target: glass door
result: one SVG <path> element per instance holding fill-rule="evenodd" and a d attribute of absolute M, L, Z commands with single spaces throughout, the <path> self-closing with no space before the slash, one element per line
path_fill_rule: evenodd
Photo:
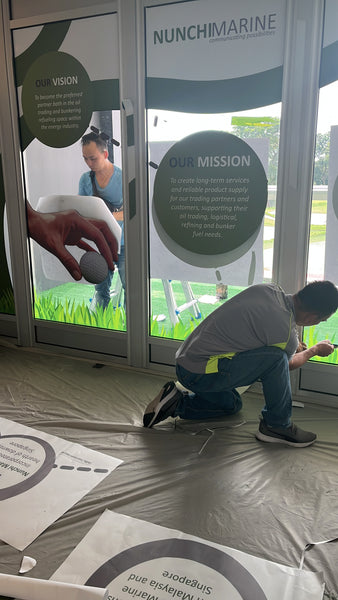
<path fill-rule="evenodd" d="M 280 0 L 272 10 L 269 2 L 259 2 L 259 8 L 244 0 L 232 5 L 229 18 L 224 21 L 224 3 L 217 0 L 206 3 L 193 1 L 145 6 L 146 55 L 146 130 L 148 153 L 148 187 L 150 286 L 150 315 L 151 357 L 156 362 L 156 347 L 163 357 L 161 339 L 182 340 L 212 311 L 248 285 L 272 281 L 272 273 L 282 89 L 286 2 Z"/>
<path fill-rule="evenodd" d="M 27 207 L 27 229 L 30 235 L 30 250 L 36 341 L 124 356 L 127 352 L 126 327 L 126 288 L 124 238 L 124 205 L 119 77 L 120 61 L 118 12 L 15 28 L 12 32 L 15 78 L 20 125 L 20 132 L 24 185 Z M 90 336 L 84 331 L 91 329 Z"/>
<path fill-rule="evenodd" d="M 338 265 L 337 256 L 338 222 L 338 115 L 337 107 L 338 99 L 338 38 L 337 34 L 338 22 L 338 10 L 336 2 L 327 0 L 325 6 L 325 20 L 321 67 L 316 144 L 314 162 L 311 218 L 308 256 L 307 281 L 327 279 L 338 285 Z M 301 372 L 300 389 L 320 392 L 336 396 L 338 395 L 337 379 L 338 349 L 327 358 L 315 357 Z M 338 341 L 338 316 L 336 312 L 328 321 L 312 327 L 304 328 L 303 341 L 310 346 L 323 339 L 328 339 L 337 345 Z"/>

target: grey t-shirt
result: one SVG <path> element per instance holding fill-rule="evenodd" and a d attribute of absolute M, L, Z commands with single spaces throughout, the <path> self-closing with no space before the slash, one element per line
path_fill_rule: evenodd
<path fill-rule="evenodd" d="M 298 345 L 298 336 L 296 327 L 292 295 L 287 294 L 276 284 L 260 284 L 249 287 L 226 302 L 207 317 L 190 335 L 179 348 L 176 354 L 176 362 L 189 371 L 196 373 L 213 373 L 218 371 L 218 359 L 225 357 L 231 358 L 234 354 L 266 346 L 277 346 L 284 350 L 289 358 L 295 353 Z"/>

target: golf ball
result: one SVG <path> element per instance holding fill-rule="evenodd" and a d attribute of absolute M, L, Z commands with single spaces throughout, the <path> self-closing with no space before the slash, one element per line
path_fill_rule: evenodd
<path fill-rule="evenodd" d="M 80 268 L 83 276 L 88 282 L 96 284 L 100 283 L 105 280 L 108 275 L 108 266 L 106 261 L 104 257 L 100 254 L 94 251 L 89 251 L 84 253 L 79 262 Z"/>

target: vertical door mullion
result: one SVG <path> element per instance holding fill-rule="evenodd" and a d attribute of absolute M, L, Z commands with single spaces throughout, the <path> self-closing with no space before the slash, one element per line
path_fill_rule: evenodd
<path fill-rule="evenodd" d="M 323 0 L 288 0 L 283 86 L 281 131 L 277 193 L 277 203 L 273 276 L 289 293 L 295 291 L 305 283 L 306 265 L 308 246 L 311 205 L 313 160 L 316 134 L 316 123 L 318 103 L 318 89 L 323 19 Z"/>
<path fill-rule="evenodd" d="M 20 145 L 17 119 L 15 117 L 17 111 L 15 86 L 12 68 L 12 57 L 8 50 L 12 46 L 10 27 L 9 3 L 5 0 L 2 4 L 1 27 L 3 32 L 4 50 L 1 54 L 0 65 L 0 73 L 3 84 L 2 89 L 9 91 L 1 95 L 1 135 L 6 144 L 3 144 L 3 161 L 5 196 L 7 200 L 6 207 L 11 254 L 11 264 L 19 345 L 28 346 L 32 345 L 34 337 L 32 306 L 32 294 L 28 252 L 28 244 L 23 186 L 19 151 Z"/>
<path fill-rule="evenodd" d="M 136 19 L 136 0 L 120 0 L 119 7 L 120 78 L 120 86 L 122 121 L 123 180 L 125 200 L 125 241 L 127 272 L 126 286 L 127 292 L 127 325 L 128 347 L 128 363 L 132 366 L 145 369 L 146 363 L 146 342 L 148 317 L 147 298 L 147 262 L 145 256 L 147 233 L 142 217 L 144 201 L 140 180 L 144 166 L 144 137 L 140 133 L 140 124 L 144 100 L 138 86 L 137 76 L 138 54 L 143 38 L 143 33 L 139 31 L 139 25 Z"/>
<path fill-rule="evenodd" d="M 313 161 L 316 136 L 316 124 L 318 104 L 318 89 L 324 10 L 324 0 L 288 0 L 283 85 L 281 131 L 277 193 L 277 200 L 273 278 L 289 293 L 293 293 L 305 285 L 310 227 L 312 187 Z M 299 387 L 300 369 L 292 372 L 291 379 L 294 395 Z"/>

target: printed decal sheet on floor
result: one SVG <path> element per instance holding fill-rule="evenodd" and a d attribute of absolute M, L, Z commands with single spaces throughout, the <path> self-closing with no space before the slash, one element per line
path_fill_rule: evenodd
<path fill-rule="evenodd" d="M 0 539 L 22 551 L 49 526 L 113 471 L 123 461 L 98 452 L 5 419 L 0 418 Z"/>
<path fill-rule="evenodd" d="M 245 553 L 186 534 L 106 510 L 93 527 L 52 577 L 53 580 L 109 588 L 109 600 L 125 600 L 138 597 L 148 600 L 168 600 L 179 598 L 186 600 L 219 600 L 223 598 L 230 600 L 284 600 L 292 598 L 299 600 L 319 600 L 323 599 L 324 585 L 321 574 L 283 566 Z"/>

